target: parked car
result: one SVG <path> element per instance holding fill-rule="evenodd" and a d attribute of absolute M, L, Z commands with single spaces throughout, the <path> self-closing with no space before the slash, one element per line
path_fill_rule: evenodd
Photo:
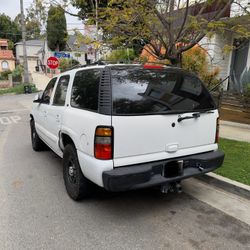
<path fill-rule="evenodd" d="M 122 191 L 157 186 L 161 186 L 165 192 L 172 186 L 179 185 L 181 180 L 212 171 L 222 165 L 224 157 L 224 153 L 218 150 L 218 110 L 210 94 L 198 77 L 179 68 L 150 65 L 103 65 L 80 68 L 65 72 L 53 78 L 48 84 L 42 95 L 35 98 L 30 117 L 32 146 L 35 151 L 41 150 L 45 144 L 59 156 L 63 158 L 63 173 L 66 189 L 70 197 L 75 200 L 79 200 L 90 195 L 93 183 L 110 191 Z"/>

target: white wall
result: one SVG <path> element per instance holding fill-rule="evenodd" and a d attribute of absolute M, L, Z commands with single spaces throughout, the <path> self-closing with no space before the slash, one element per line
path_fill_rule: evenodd
<path fill-rule="evenodd" d="M 38 52 L 42 47 L 38 45 L 30 45 L 26 46 L 26 48 L 28 65 L 28 69 L 30 73 L 31 72 L 35 71 L 35 67 L 37 64 L 37 59 L 39 59 L 39 55 L 37 54 Z M 23 45 L 21 44 L 17 44 L 16 47 L 16 58 L 22 65 L 23 61 Z"/>
<path fill-rule="evenodd" d="M 33 57 L 37 57 L 38 59 L 38 53 L 37 55 L 38 51 L 42 48 L 42 46 L 36 45 L 28 45 L 27 47 L 26 45 L 27 56 Z M 18 61 L 20 59 L 20 55 L 22 58 L 23 54 L 23 45 L 21 44 L 17 44 L 16 47 L 16 57 Z"/>
<path fill-rule="evenodd" d="M 223 49 L 225 45 L 232 45 L 233 41 L 232 35 L 228 34 L 222 34 L 224 35 L 216 34 L 210 39 L 206 37 L 201 40 L 200 45 L 207 50 L 208 54 L 209 54 L 208 59 L 211 64 L 211 67 L 214 68 L 218 67 L 220 70 L 218 77 L 219 78 L 223 80 L 230 75 L 230 68 L 232 56 L 232 52 L 230 52 L 224 53 Z M 227 89 L 227 82 L 229 81 L 225 81 L 224 85 L 224 89 Z"/>
<path fill-rule="evenodd" d="M 250 67 L 250 42 L 249 45 L 248 56 L 247 65 L 248 70 Z"/>
<path fill-rule="evenodd" d="M 245 14 L 244 10 L 238 5 L 234 3 L 233 3 L 231 7 L 231 10 L 230 17 L 240 16 Z M 243 7 L 247 7 L 247 10 L 250 11 L 250 4 L 247 3 L 250 3 L 250 1 L 248 0 L 237 0 Z"/>

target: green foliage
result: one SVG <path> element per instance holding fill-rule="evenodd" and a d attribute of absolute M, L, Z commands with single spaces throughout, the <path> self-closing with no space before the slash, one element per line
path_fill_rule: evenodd
<path fill-rule="evenodd" d="M 19 65 L 12 71 L 12 74 L 13 82 L 21 82 L 22 80 L 22 76 L 24 71 L 23 66 Z"/>
<path fill-rule="evenodd" d="M 12 21 L 10 17 L 4 14 L 0 14 L 0 37 L 3 38 L 11 40 L 14 43 L 18 42 L 21 38 L 21 30 L 16 23 Z"/>
<path fill-rule="evenodd" d="M 0 95 L 12 93 L 19 94 L 23 94 L 24 92 L 24 86 L 26 86 L 26 84 L 19 84 L 11 88 L 1 89 L 0 90 Z M 31 85 L 31 88 L 32 92 L 36 92 L 38 91 L 35 85 L 33 85 L 35 84 Z"/>
<path fill-rule="evenodd" d="M 75 66 L 79 64 L 81 64 L 76 60 L 74 59 L 62 58 L 60 59 L 59 60 L 59 68 L 61 71 L 62 72 L 63 72 L 70 69 Z"/>
<path fill-rule="evenodd" d="M 70 0 L 71 4 L 79 10 L 78 13 L 79 17 L 83 20 L 87 19 L 89 22 L 89 24 L 91 24 L 95 23 L 95 19 L 94 19 L 96 7 L 96 0 Z M 98 8 L 101 9 L 107 7 L 108 3 L 108 0 L 99 0 L 98 3 Z"/>
<path fill-rule="evenodd" d="M 185 1 L 173 0 L 167 1 L 145 0 L 109 0 L 107 6 L 98 8 L 98 23 L 104 33 L 105 42 L 115 47 L 124 46 L 131 47 L 136 40 L 143 44 L 150 44 L 152 49 L 150 53 L 159 60 L 166 59 L 170 60 L 172 64 L 179 64 L 182 53 L 188 50 L 197 44 L 204 36 L 209 35 L 210 37 L 217 32 L 221 34 L 225 33 L 230 29 L 239 36 L 249 37 L 250 35 L 247 31 L 248 23 L 240 25 L 233 23 L 221 21 L 224 14 L 229 7 L 232 1 L 227 1 L 221 0 L 217 1 L 213 0 L 202 1 L 202 4 L 197 4 L 197 10 L 194 11 L 193 1 Z M 95 0 L 72 0 L 75 7 L 79 8 L 80 17 L 84 18 L 88 18 L 88 22 L 95 23 Z M 204 11 L 214 9 L 210 16 Z M 163 48 L 165 49 L 165 54 L 161 53 Z M 101 3 L 106 3 L 106 1 L 101 1 Z"/>
<path fill-rule="evenodd" d="M 12 71 L 11 70 L 7 70 L 2 72 L 1 73 L 1 78 L 4 80 L 8 80 L 8 75 L 12 73 Z"/>
<path fill-rule="evenodd" d="M 217 169 L 216 172 L 218 174 L 236 181 L 238 181 L 245 184 L 250 185 L 250 166 L 249 161 L 250 143 L 231 140 L 224 139 L 220 139 L 219 144 L 219 148 L 223 151 L 224 151 L 226 156 L 222 167 Z"/>
<path fill-rule="evenodd" d="M 29 8 L 26 9 L 27 15 L 25 22 L 26 24 L 27 39 L 39 39 L 41 36 L 41 31 L 42 29 L 45 25 L 47 18 L 47 13 L 46 6 L 44 1 L 41 1 L 33 0 L 29 7 Z"/>
<path fill-rule="evenodd" d="M 26 22 L 26 29 L 27 35 L 27 39 L 39 39 L 41 36 L 41 25 L 39 21 L 38 20 L 28 19 Z"/>
<path fill-rule="evenodd" d="M 62 51 L 64 50 L 66 46 L 67 36 L 67 29 L 66 20 L 65 16 L 64 11 L 60 6 L 50 6 L 49 13 L 48 11 L 47 28 L 47 35 L 48 45 L 51 50 Z"/>
<path fill-rule="evenodd" d="M 8 48 L 9 50 L 13 50 L 14 48 L 14 42 L 10 40 L 8 40 Z"/>
<path fill-rule="evenodd" d="M 136 57 L 135 53 L 133 49 L 116 49 L 118 50 L 113 50 L 105 59 L 105 60 L 113 62 L 122 61 L 133 61 Z"/>

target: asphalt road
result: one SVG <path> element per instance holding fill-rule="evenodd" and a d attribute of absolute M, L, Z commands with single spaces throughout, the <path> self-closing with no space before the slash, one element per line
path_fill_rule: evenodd
<path fill-rule="evenodd" d="M 93 198 L 80 202 L 75 202 L 70 199 L 65 191 L 62 174 L 61 160 L 50 151 L 46 151 L 38 153 L 32 150 L 30 141 L 29 118 L 29 109 L 33 95 L 21 95 L 17 96 L 0 96 L 0 249 L 132 249 L 234 249 L 250 249 L 250 226 L 192 197 L 192 194 L 174 194 L 164 195 L 155 190 L 145 190 L 114 194 L 102 191 L 97 192 Z"/>

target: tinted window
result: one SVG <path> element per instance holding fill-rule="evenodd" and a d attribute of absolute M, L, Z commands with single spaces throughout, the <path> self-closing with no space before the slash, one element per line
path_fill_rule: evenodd
<path fill-rule="evenodd" d="M 69 82 L 70 76 L 68 75 L 60 77 L 60 78 L 57 85 L 54 97 L 53 105 L 62 106 L 66 105 L 65 104 L 66 97 L 68 84 Z"/>
<path fill-rule="evenodd" d="M 48 84 L 43 93 L 43 94 L 42 98 L 43 102 L 48 104 L 50 103 L 50 99 L 53 91 L 53 89 L 57 80 L 57 78 L 53 78 Z"/>
<path fill-rule="evenodd" d="M 198 78 L 193 75 L 189 74 L 177 69 L 144 69 L 141 67 L 131 67 L 129 68 L 119 67 L 111 69 L 112 81 L 113 113 L 116 114 L 145 114 L 168 113 L 176 113 L 198 111 L 207 110 L 216 108 L 210 95 Z"/>
<path fill-rule="evenodd" d="M 90 69 L 88 70 L 78 71 L 75 76 L 75 78 L 73 84 L 71 100 L 71 106 L 77 108 L 86 109 L 94 111 L 98 111 L 98 94 L 99 90 L 100 74 L 100 69 Z"/>

